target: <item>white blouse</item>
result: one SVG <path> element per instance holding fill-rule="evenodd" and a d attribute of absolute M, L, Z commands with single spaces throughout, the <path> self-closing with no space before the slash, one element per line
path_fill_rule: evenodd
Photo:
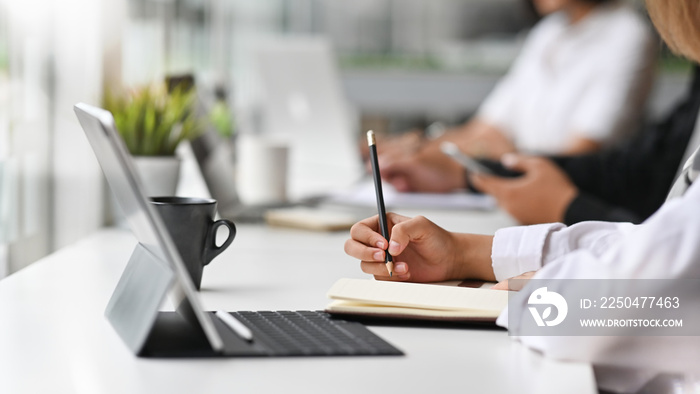
<path fill-rule="evenodd" d="M 653 80 L 657 43 L 648 25 L 635 10 L 626 5 L 614 3 L 597 7 L 583 19 L 572 25 L 564 12 L 558 12 L 547 16 L 536 25 L 528 36 L 520 54 L 507 74 L 481 105 L 476 117 L 498 128 L 512 139 L 518 149 L 526 153 L 555 154 L 563 152 L 573 135 L 608 144 L 634 131 L 640 119 Z"/>
<path fill-rule="evenodd" d="M 534 279 L 700 279 L 700 181 L 693 183 L 683 196 L 669 200 L 652 216 L 642 224 L 598 222 L 584 222 L 568 227 L 561 224 L 548 224 L 507 228 L 497 231 L 493 241 L 492 256 L 494 273 L 499 281 L 530 271 L 539 270 Z M 603 365 L 657 371 L 700 372 L 700 336 L 676 336 L 672 337 L 652 336 L 609 337 L 599 336 L 522 336 L 519 340 L 553 358 L 585 361 Z M 526 286 L 508 305 L 524 309 L 528 308 L 528 295 L 533 290 Z M 700 311 L 700 286 L 695 295 L 683 300 L 685 311 Z M 521 321 L 508 321 L 507 310 L 499 316 L 498 324 L 505 327 L 517 328 Z M 552 281 L 552 288 L 566 297 L 567 288 Z M 600 289 L 600 296 L 606 296 L 604 289 Z M 523 314 L 523 320 L 530 315 Z"/>

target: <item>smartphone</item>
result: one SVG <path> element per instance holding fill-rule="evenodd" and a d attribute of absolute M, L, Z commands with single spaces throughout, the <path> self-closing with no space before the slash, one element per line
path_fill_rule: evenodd
<path fill-rule="evenodd" d="M 491 175 L 497 175 L 494 171 L 463 153 L 456 144 L 448 141 L 445 141 L 440 144 L 441 151 L 462 165 L 464 168 L 473 173 Z"/>
<path fill-rule="evenodd" d="M 456 144 L 446 141 L 441 143 L 441 151 L 455 160 L 471 173 L 491 175 L 508 178 L 515 178 L 523 175 L 524 173 L 504 167 L 500 162 L 491 160 L 476 160 L 468 156 L 461 151 Z"/>

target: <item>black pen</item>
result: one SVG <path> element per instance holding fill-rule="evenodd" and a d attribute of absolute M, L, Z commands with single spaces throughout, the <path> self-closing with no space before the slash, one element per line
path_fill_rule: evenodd
<path fill-rule="evenodd" d="M 371 165 L 373 174 L 376 196 L 380 229 L 382 236 L 389 242 L 389 235 L 382 189 L 381 178 L 378 163 L 375 135 L 373 131 L 369 130 L 367 133 L 367 137 L 369 148 Z M 388 244 L 385 256 L 385 263 L 390 275 L 393 276 L 393 263 L 392 256 L 388 253 Z"/>

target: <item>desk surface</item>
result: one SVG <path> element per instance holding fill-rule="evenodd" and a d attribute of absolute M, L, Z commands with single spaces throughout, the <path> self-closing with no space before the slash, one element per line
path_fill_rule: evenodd
<path fill-rule="evenodd" d="M 125 230 L 105 229 L 76 244 L 61 250 L 0 282 L 0 393 L 105 393 L 332 392 L 336 393 L 377 392 L 417 393 L 454 390 L 499 393 L 596 393 L 592 368 L 587 364 L 557 362 L 546 359 L 510 339 L 505 331 L 474 329 L 447 329 L 375 327 L 371 329 L 404 351 L 407 356 L 392 358 L 330 358 L 153 360 L 137 358 L 130 353 L 103 316 L 104 309 L 135 244 L 133 236 Z M 347 233 L 321 233 L 271 228 L 261 225 L 240 225 L 236 242 L 205 270 L 201 294 L 206 309 L 247 310 L 323 309 L 327 302 L 325 291 L 340 277 L 364 277 L 357 262 L 342 252 Z M 496 212 L 459 214 L 437 212 L 427 216 L 448 229 L 488 233 L 509 222 L 508 218 Z"/>

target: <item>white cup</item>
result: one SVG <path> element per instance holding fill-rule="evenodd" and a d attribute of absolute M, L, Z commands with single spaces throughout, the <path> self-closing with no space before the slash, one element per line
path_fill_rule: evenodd
<path fill-rule="evenodd" d="M 246 204 L 270 204 L 281 203 L 287 201 L 288 144 L 281 141 L 267 139 L 263 137 L 247 135 L 240 135 L 236 140 L 237 160 L 237 190 L 242 202 Z"/>

